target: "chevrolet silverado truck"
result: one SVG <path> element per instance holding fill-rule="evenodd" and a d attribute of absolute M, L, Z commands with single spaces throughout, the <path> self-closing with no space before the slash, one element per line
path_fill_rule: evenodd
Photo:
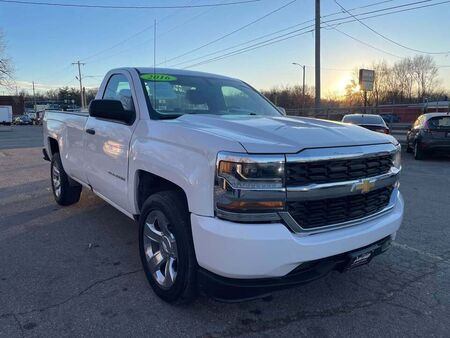
<path fill-rule="evenodd" d="M 249 85 L 238 79 L 198 72 L 157 68 L 121 68 L 110 71 L 103 80 L 95 99 L 90 103 L 89 112 L 48 112 L 44 119 L 44 158 L 51 161 L 50 175 L 55 201 L 62 206 L 78 202 L 83 188 L 93 192 L 139 224 L 139 252 L 145 274 L 155 293 L 167 302 L 186 302 L 193 299 L 199 291 L 218 299 L 236 300 L 253 298 L 275 290 L 308 282 L 323 276 L 334 270 L 344 271 L 369 262 L 377 255 L 387 250 L 402 222 L 404 203 L 399 191 L 400 145 L 393 137 L 370 131 L 357 126 L 313 118 L 289 117 Z"/>

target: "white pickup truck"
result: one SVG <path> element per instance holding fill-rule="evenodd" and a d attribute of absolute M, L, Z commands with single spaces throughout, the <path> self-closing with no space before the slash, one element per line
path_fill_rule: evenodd
<path fill-rule="evenodd" d="M 166 69 L 140 68 L 123 68 L 109 71 L 87 113 L 49 112 L 44 117 L 44 157 L 51 161 L 51 181 L 56 202 L 64 206 L 78 202 L 83 187 L 94 192 L 108 203 L 139 223 L 139 251 L 146 277 L 157 295 L 169 302 L 193 300 L 198 290 L 220 299 L 242 299 L 255 297 L 273 290 L 308 282 L 335 270 L 342 271 L 364 264 L 388 248 L 402 222 L 404 203 L 399 191 L 400 145 L 393 137 L 342 123 L 316 119 L 284 116 L 276 107 L 249 85 L 237 79 L 205 73 Z"/>

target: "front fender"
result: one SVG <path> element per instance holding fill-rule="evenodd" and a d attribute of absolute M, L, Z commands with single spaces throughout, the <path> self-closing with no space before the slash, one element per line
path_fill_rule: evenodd
<path fill-rule="evenodd" d="M 133 139 L 130 149 L 129 172 L 130 172 L 129 187 L 131 201 L 130 205 L 134 207 L 134 214 L 139 214 L 138 202 L 136 196 L 137 174 L 140 169 L 161 177 L 173 183 L 182 188 L 186 195 L 190 212 L 203 216 L 214 216 L 213 193 L 216 159 L 218 151 L 225 150 L 243 152 L 242 146 L 238 143 L 227 140 L 219 140 L 213 135 L 206 133 L 191 133 L 188 129 L 155 121 L 145 121 L 138 127 L 134 135 L 144 135 Z"/>

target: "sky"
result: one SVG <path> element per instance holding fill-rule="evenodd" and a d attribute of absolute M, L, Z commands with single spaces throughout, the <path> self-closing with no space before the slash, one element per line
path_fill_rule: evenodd
<path fill-rule="evenodd" d="M 153 24 L 156 19 L 156 64 L 163 67 L 192 69 L 240 78 L 258 89 L 301 84 L 301 68 L 291 64 L 295 62 L 306 65 L 306 85 L 314 86 L 314 32 L 310 31 L 314 16 L 314 0 L 261 0 L 254 2 L 228 6 L 179 9 L 107 9 L 25 5 L 0 1 L 0 29 L 3 33 L 7 44 L 7 54 L 13 61 L 18 89 L 31 90 L 31 81 L 35 81 L 38 91 L 61 86 L 78 86 L 76 77 L 78 69 L 70 63 L 80 60 L 85 63 L 82 69 L 85 87 L 97 87 L 108 69 L 127 66 L 154 66 Z M 333 21 L 327 21 L 350 16 L 341 10 L 334 0 L 321 0 L 321 14 L 324 27 L 321 32 L 322 97 L 341 95 L 354 70 L 382 60 L 392 63 L 403 57 L 418 54 L 380 37 L 356 21 L 339 25 L 333 29 Z M 430 52 L 450 51 L 450 0 L 443 4 L 364 20 L 374 30 L 409 48 Z M 223 4 L 234 0 L 46 0 L 55 3 L 136 6 Z M 350 13 L 357 14 L 415 2 L 420 0 L 337 0 L 346 9 L 356 8 Z M 282 35 L 301 28 L 301 35 L 232 56 L 227 54 L 278 36 L 282 39 L 292 35 Z M 440 67 L 439 72 L 442 87 L 450 90 L 450 67 Z M 450 66 L 450 54 L 435 54 L 435 62 L 441 66 Z M 423 6 L 443 2 L 442 0 L 428 0 L 414 6 Z M 361 43 L 343 34 L 343 32 L 361 41 Z M 218 56 L 226 56 L 219 60 L 210 60 Z M 371 15 L 386 13 L 379 11 Z M 278 34 L 268 35 L 281 30 Z M 214 61 L 201 64 L 202 61 Z"/>

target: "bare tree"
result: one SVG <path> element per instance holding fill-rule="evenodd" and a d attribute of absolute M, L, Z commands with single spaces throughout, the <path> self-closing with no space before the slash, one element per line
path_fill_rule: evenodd
<path fill-rule="evenodd" d="M 431 94 L 436 88 L 438 84 L 437 78 L 438 74 L 438 68 L 435 62 L 431 56 L 416 55 L 412 60 L 412 65 L 414 72 L 414 77 L 416 82 L 417 94 L 418 98 L 422 99 L 427 95 Z"/>
<path fill-rule="evenodd" d="M 4 86 L 10 88 L 12 87 L 14 81 L 12 76 L 13 72 L 13 68 L 11 60 L 6 56 L 6 44 L 4 41 L 3 35 L 1 31 L 0 32 L 0 86 Z"/>
<path fill-rule="evenodd" d="M 413 96 L 414 80 L 414 66 L 413 61 L 409 56 L 395 63 L 392 69 L 392 76 L 393 78 L 392 85 L 399 90 L 400 98 L 399 97 L 401 103 L 405 98 L 406 100 L 411 101 Z"/>
<path fill-rule="evenodd" d="M 373 105 L 378 106 L 379 103 L 385 101 L 390 91 L 390 86 L 392 74 L 390 68 L 384 60 L 380 62 L 372 64 L 372 69 L 374 70 L 375 74 L 373 90 L 374 91 L 370 92 L 369 101 Z"/>

